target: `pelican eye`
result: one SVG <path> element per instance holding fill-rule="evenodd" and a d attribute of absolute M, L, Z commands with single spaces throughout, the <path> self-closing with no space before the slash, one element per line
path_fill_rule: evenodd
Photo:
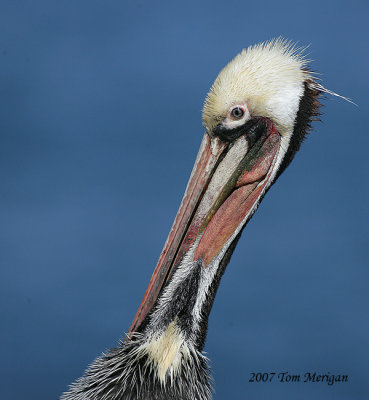
<path fill-rule="evenodd" d="M 243 109 L 239 107 L 236 107 L 232 109 L 231 114 L 232 118 L 237 120 L 242 118 L 244 115 L 244 111 Z"/>

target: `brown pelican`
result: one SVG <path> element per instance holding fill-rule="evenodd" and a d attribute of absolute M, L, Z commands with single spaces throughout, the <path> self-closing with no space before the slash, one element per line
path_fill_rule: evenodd
<path fill-rule="evenodd" d="M 301 51 L 288 42 L 278 39 L 243 50 L 221 71 L 210 90 L 203 107 L 203 124 L 206 130 L 184 197 L 144 297 L 125 339 L 115 348 L 97 358 L 60 399 L 65 400 L 206 400 L 211 399 L 211 380 L 207 358 L 202 353 L 206 337 L 208 318 L 219 283 L 242 231 L 268 190 L 293 159 L 310 127 L 310 122 L 319 116 L 319 95 L 323 92 L 334 94 L 319 84 L 307 67 L 307 62 Z"/>

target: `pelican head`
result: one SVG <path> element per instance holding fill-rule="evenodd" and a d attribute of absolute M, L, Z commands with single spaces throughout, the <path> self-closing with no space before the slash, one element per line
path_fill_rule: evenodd
<path fill-rule="evenodd" d="M 102 400 L 127 399 L 153 400 L 158 399 L 207 400 L 211 399 L 211 381 L 207 359 L 202 352 L 205 341 L 208 318 L 220 280 L 243 229 L 257 208 L 267 191 L 293 159 L 310 127 L 310 122 L 319 115 L 319 94 L 328 91 L 315 80 L 301 51 L 288 42 L 278 39 L 243 50 L 219 73 L 205 101 L 203 112 L 203 124 L 206 129 L 195 164 L 180 207 L 144 297 L 125 339 L 114 349 L 96 359 L 81 378 L 74 383 L 61 399 L 66 400 L 98 399 Z"/>

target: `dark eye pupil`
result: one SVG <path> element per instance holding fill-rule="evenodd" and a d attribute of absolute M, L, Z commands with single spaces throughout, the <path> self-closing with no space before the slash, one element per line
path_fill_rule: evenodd
<path fill-rule="evenodd" d="M 233 117 L 240 119 L 238 118 L 240 118 L 244 115 L 244 111 L 239 107 L 235 107 L 232 111 L 231 113 Z"/>

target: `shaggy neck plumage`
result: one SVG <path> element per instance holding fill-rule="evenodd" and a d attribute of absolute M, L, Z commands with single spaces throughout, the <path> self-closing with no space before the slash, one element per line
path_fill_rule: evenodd
<path fill-rule="evenodd" d="M 180 271 L 176 271 L 161 294 L 153 311 L 146 319 L 140 330 L 122 341 L 120 345 L 95 360 L 82 377 L 71 386 L 70 391 L 64 394 L 60 400 L 164 400 L 211 400 L 211 379 L 207 359 L 201 352 L 204 346 L 209 316 L 220 280 L 241 234 L 238 234 L 231 244 L 219 263 L 208 287 L 205 299 L 201 304 L 200 319 L 196 321 L 193 312 L 198 302 L 198 294 L 201 290 L 202 272 L 204 268 L 201 261 L 194 263 L 184 279 L 174 282 Z M 169 294 L 172 294 L 167 303 L 162 299 Z M 167 290 L 172 285 L 174 290 Z M 169 303 L 171 307 L 164 307 Z"/>

